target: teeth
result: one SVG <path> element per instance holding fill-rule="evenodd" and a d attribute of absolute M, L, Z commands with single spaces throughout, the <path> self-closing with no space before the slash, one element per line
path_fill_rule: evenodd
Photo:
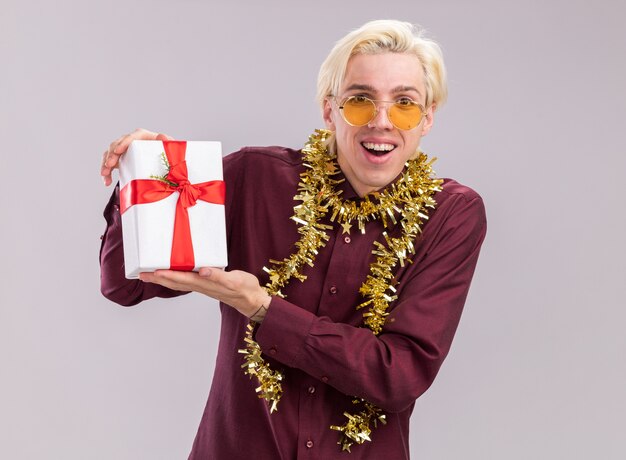
<path fill-rule="evenodd" d="M 392 150 L 395 148 L 394 145 L 390 144 L 377 144 L 369 142 L 365 142 L 361 144 L 366 148 L 366 149 L 371 150 L 387 152 Z"/>

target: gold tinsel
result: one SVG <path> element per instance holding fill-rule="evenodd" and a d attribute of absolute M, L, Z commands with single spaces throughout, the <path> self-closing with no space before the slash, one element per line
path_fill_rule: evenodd
<path fill-rule="evenodd" d="M 367 441 L 371 441 L 370 435 L 371 433 L 371 424 L 375 429 L 379 420 L 382 424 L 386 424 L 386 417 L 381 410 L 372 404 L 367 402 L 362 399 L 354 399 L 353 404 L 362 404 L 365 408 L 356 414 L 351 414 L 344 411 L 344 415 L 348 420 L 344 425 L 340 426 L 331 425 L 330 429 L 341 432 L 339 444 L 342 446 L 342 451 L 352 452 L 349 450 L 354 443 L 361 444 Z"/>
<path fill-rule="evenodd" d="M 324 217 L 330 213 L 330 221 L 342 225 L 344 233 L 349 233 L 353 220 L 363 234 L 367 221 L 380 219 L 386 229 L 400 221 L 403 233 L 396 239 L 383 232 L 384 244 L 376 241 L 372 252 L 376 258 L 370 265 L 370 272 L 359 290 L 366 300 L 355 308 L 371 307 L 364 314 L 364 325 L 377 335 L 381 332 L 386 320 L 389 304 L 397 299 L 393 272 L 398 263 L 402 266 L 411 262 L 410 257 L 415 253 L 414 240 L 420 234 L 422 222 L 428 218 L 427 208 L 435 208 L 434 193 L 441 190 L 441 180 L 432 177 L 432 160 L 428 161 L 426 155 L 419 153 L 416 158 L 408 161 L 400 178 L 384 190 L 367 195 L 359 202 L 342 200 L 336 186 L 345 179 L 333 179 L 339 172 L 335 157 L 326 147 L 327 140 L 332 133 L 326 130 L 316 130 L 302 150 L 306 171 L 301 174 L 298 193 L 293 199 L 302 202 L 294 208 L 292 219 L 299 225 L 300 240 L 295 243 L 296 252 L 281 261 L 270 260 L 271 267 L 262 268 L 270 276 L 265 288 L 269 294 L 284 297 L 281 291 L 293 277 L 303 282 L 307 277 L 300 272 L 305 264 L 313 266 L 316 255 L 329 239 L 327 232 L 333 226 L 321 223 Z M 268 402 L 271 412 L 275 411 L 282 394 L 283 374 L 270 368 L 263 358 L 261 348 L 253 339 L 255 323 L 251 322 L 247 327 L 245 338 L 246 348 L 238 351 L 244 354 L 244 370 L 246 374 L 257 378 L 260 384 L 256 390 L 259 396 Z M 348 420 L 344 425 L 329 427 L 341 432 L 340 446 L 349 453 L 352 445 L 370 441 L 371 427 L 376 427 L 378 421 L 384 424 L 386 420 L 382 410 L 362 399 L 355 399 L 354 403 L 364 408 L 354 414 L 344 413 Z"/>

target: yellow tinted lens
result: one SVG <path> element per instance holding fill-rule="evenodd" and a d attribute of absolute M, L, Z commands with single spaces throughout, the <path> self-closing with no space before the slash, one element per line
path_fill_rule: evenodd
<path fill-rule="evenodd" d="M 422 107 L 413 102 L 396 102 L 389 108 L 388 115 L 390 120 L 398 129 L 407 130 L 415 128 L 421 121 L 423 114 Z"/>
<path fill-rule="evenodd" d="M 374 118 L 376 111 L 376 107 L 373 101 L 364 97 L 349 97 L 343 104 L 343 115 L 347 123 L 356 126 L 364 126 Z"/>

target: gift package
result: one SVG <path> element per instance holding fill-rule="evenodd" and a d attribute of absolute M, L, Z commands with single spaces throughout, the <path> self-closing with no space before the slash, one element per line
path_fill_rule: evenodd
<path fill-rule="evenodd" d="M 152 272 L 158 269 L 169 269 L 185 271 L 196 271 L 201 267 L 225 267 L 227 263 L 227 254 L 224 203 L 225 195 L 225 185 L 223 181 L 221 146 L 220 142 L 194 141 L 136 141 L 132 142 L 120 161 L 120 204 L 126 277 L 130 279 L 137 278 L 140 272 Z"/>

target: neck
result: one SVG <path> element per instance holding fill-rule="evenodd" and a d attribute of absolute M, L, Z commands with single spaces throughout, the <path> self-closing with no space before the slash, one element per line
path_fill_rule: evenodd
<path fill-rule="evenodd" d="M 388 184 L 381 187 L 377 187 L 372 185 L 361 183 L 357 178 L 350 166 L 346 164 L 342 161 L 342 157 L 338 155 L 336 159 L 338 165 L 346 180 L 359 197 L 362 198 L 367 195 L 385 188 Z"/>

